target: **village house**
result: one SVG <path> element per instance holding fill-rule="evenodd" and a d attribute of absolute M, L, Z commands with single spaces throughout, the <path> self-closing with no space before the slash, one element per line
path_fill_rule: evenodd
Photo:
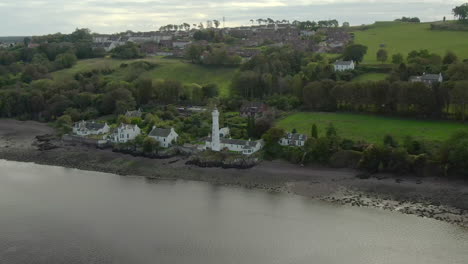
<path fill-rule="evenodd" d="M 160 146 L 164 148 L 168 148 L 172 146 L 177 140 L 179 135 L 175 132 L 174 128 L 167 129 L 163 128 L 158 128 L 154 126 L 153 127 L 153 128 L 149 134 L 148 136 L 155 139 L 158 143 L 159 142 Z"/>
<path fill-rule="evenodd" d="M 296 146 L 301 147 L 305 145 L 305 141 L 306 142 L 308 137 L 306 135 L 297 133 L 287 133 L 286 136 L 280 139 L 279 144 L 282 146 Z"/>
<path fill-rule="evenodd" d="M 73 134 L 77 135 L 78 136 L 84 136 L 82 137 L 93 135 L 101 135 L 109 133 L 110 129 L 110 128 L 107 123 L 98 123 L 94 121 L 86 121 L 82 120 L 82 121 L 75 123 L 73 127 Z"/>
<path fill-rule="evenodd" d="M 111 137 L 111 141 L 115 143 L 125 143 L 129 141 L 134 140 L 137 136 L 141 134 L 141 130 L 140 129 L 137 125 L 127 124 L 121 124 L 114 132 L 112 136 Z"/>
<path fill-rule="evenodd" d="M 193 42 L 189 41 L 174 41 L 172 44 L 173 48 L 184 49 Z"/>
<path fill-rule="evenodd" d="M 264 113 L 269 109 L 268 105 L 265 104 L 261 102 L 245 102 L 241 107 L 240 111 L 240 115 L 243 117 L 253 117 L 257 118 L 263 116 Z"/>
<path fill-rule="evenodd" d="M 424 83 L 428 85 L 433 85 L 437 83 L 442 83 L 444 79 L 441 73 L 439 74 L 427 74 L 425 73 L 421 76 L 414 76 L 410 77 L 409 81 L 412 82 L 420 82 Z"/>
<path fill-rule="evenodd" d="M 353 70 L 355 69 L 355 65 L 354 61 L 350 60 L 352 61 L 337 61 L 334 63 L 334 67 L 335 71 L 340 72 L 344 71 Z"/>
<path fill-rule="evenodd" d="M 142 111 L 140 107 L 138 110 L 131 111 L 127 111 L 125 114 L 126 117 L 131 118 L 141 118 L 142 116 Z"/>
<path fill-rule="evenodd" d="M 205 141 L 204 149 L 209 149 L 218 152 L 225 149 L 246 155 L 250 155 L 257 152 L 262 149 L 263 145 L 263 141 L 261 140 L 256 141 L 236 139 L 225 138 L 221 136 L 221 130 L 225 133 L 227 128 L 219 129 L 219 112 L 216 108 L 212 113 L 212 133 Z"/>

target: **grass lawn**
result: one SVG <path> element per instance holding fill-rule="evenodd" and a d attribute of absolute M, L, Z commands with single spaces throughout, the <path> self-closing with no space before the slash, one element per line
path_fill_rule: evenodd
<path fill-rule="evenodd" d="M 356 77 L 351 81 L 355 82 L 372 81 L 378 81 L 385 80 L 388 76 L 388 74 L 380 73 L 365 73 L 367 74 L 363 74 Z"/>
<path fill-rule="evenodd" d="M 212 83 L 217 84 L 220 89 L 221 96 L 228 96 L 230 83 L 237 69 L 224 67 L 209 67 L 188 63 L 178 59 L 169 59 L 158 57 L 148 57 L 148 58 L 129 60 L 120 60 L 108 58 L 104 58 L 81 60 L 72 68 L 59 71 L 52 73 L 52 77 L 56 80 L 63 80 L 72 78 L 76 73 L 98 69 L 107 68 L 120 69 L 112 74 L 111 78 L 118 80 L 125 76 L 125 69 L 122 70 L 118 67 L 123 63 L 129 64 L 138 61 L 146 61 L 154 63 L 159 66 L 149 71 L 143 73 L 141 77 L 147 77 L 155 80 L 172 79 L 181 81 L 183 83 L 196 83 L 202 85 Z"/>
<path fill-rule="evenodd" d="M 426 49 L 442 56 L 449 50 L 454 52 L 458 55 L 460 59 L 468 59 L 468 31 L 434 31 L 430 30 L 430 23 L 415 23 L 393 22 L 376 22 L 370 29 L 362 31 L 358 30 L 355 31 L 355 42 L 369 47 L 368 52 L 364 59 L 364 63 L 377 63 L 376 54 L 381 44 L 385 44 L 389 54 L 389 61 L 394 53 L 401 53 L 405 56 L 413 50 Z"/>
<path fill-rule="evenodd" d="M 373 143 L 379 143 L 383 141 L 383 137 L 387 134 L 391 134 L 399 140 L 409 135 L 419 139 L 440 141 L 448 138 L 456 131 L 464 129 L 468 129 L 468 124 L 464 124 L 446 121 L 430 121 L 383 117 L 360 114 L 336 113 L 304 112 L 300 112 L 289 116 L 277 122 L 277 126 L 289 131 L 296 128 L 298 132 L 310 135 L 313 122 L 317 125 L 319 131 L 319 135 L 324 135 L 326 127 L 331 123 L 336 127 L 340 136 L 355 140 L 362 140 Z"/>

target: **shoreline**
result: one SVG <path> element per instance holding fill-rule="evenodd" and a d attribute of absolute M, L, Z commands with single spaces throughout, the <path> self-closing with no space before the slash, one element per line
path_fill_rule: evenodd
<path fill-rule="evenodd" d="M 21 162 L 32 162 L 38 164 L 110 173 L 126 176 L 139 176 L 153 179 L 202 181 L 218 185 L 227 185 L 276 192 L 288 193 L 342 205 L 376 208 L 440 220 L 468 228 L 468 182 L 460 180 L 439 178 L 420 178 L 413 176 L 399 177 L 395 175 L 379 174 L 369 179 L 359 179 L 355 176 L 360 172 L 350 169 L 336 169 L 314 166 L 299 166 L 280 161 L 265 161 L 251 169 L 202 168 L 185 164 L 187 157 L 177 157 L 161 160 L 133 156 L 95 148 L 63 143 L 59 141 L 52 142 L 57 148 L 39 151 L 34 137 L 46 134 L 54 134 L 53 129 L 44 124 L 31 121 L 24 122 L 8 119 L 0 119 L 0 159 Z"/>

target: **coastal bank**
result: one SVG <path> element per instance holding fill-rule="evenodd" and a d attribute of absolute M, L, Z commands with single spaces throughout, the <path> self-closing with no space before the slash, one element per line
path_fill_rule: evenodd
<path fill-rule="evenodd" d="M 0 159 L 25 162 L 112 173 L 122 175 L 142 176 L 151 179 L 186 180 L 207 182 L 217 185 L 229 185 L 260 189 L 271 192 L 285 192 L 344 205 L 379 208 L 436 219 L 468 227 L 468 183 L 460 180 L 431 177 L 423 178 L 412 176 L 401 177 L 394 175 L 378 174 L 368 179 L 357 178 L 359 171 L 348 169 L 335 169 L 313 166 L 303 167 L 279 161 L 265 161 L 253 168 L 245 170 L 214 168 L 202 168 L 185 164 L 188 158 L 180 156 L 167 159 L 153 159 L 132 156 L 75 144 L 64 143 L 60 140 L 52 140 L 49 147 L 43 147 L 36 137 L 54 133 L 53 129 L 44 124 L 31 121 L 24 122 L 3 118 L 0 122 Z"/>

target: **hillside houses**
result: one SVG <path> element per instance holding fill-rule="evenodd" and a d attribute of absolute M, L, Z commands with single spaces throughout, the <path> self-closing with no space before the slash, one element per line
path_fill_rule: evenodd
<path fill-rule="evenodd" d="M 153 127 L 151 131 L 148 135 L 148 137 L 150 137 L 154 139 L 158 142 L 160 146 L 164 148 L 168 148 L 172 146 L 172 145 L 176 143 L 179 135 L 175 132 L 174 128 L 167 129 L 165 128 L 158 128 L 154 126 Z"/>

